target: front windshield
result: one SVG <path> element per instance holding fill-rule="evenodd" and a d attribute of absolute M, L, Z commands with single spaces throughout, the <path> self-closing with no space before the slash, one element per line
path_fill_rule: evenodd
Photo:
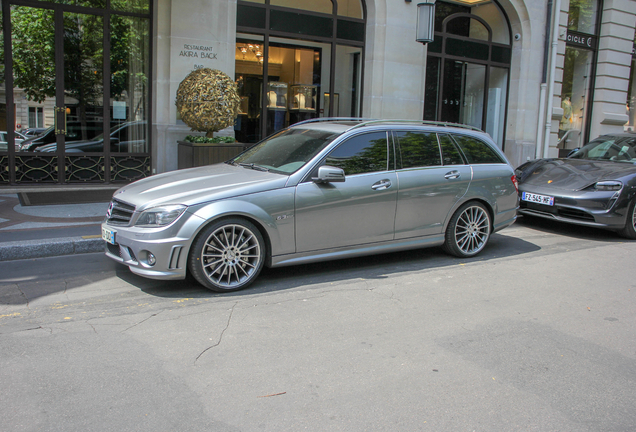
<path fill-rule="evenodd" d="M 235 164 L 266 169 L 270 171 L 288 175 L 298 170 L 315 156 L 340 134 L 334 132 L 300 129 L 293 128 L 285 130 L 270 137 L 249 149 L 229 162 Z"/>
<path fill-rule="evenodd" d="M 632 163 L 636 162 L 636 137 L 623 137 L 603 136 L 592 141 L 570 156 L 568 158 L 575 159 L 598 160 L 607 160 Z"/>

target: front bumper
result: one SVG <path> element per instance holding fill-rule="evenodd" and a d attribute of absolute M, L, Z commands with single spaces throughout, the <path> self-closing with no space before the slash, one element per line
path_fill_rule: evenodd
<path fill-rule="evenodd" d="M 132 272 L 147 278 L 165 280 L 177 280 L 186 278 L 187 258 L 192 241 L 192 237 L 188 236 L 176 235 L 174 227 L 153 229 L 147 229 L 131 227 L 123 227 L 102 223 L 102 229 L 107 229 L 115 232 L 115 244 L 106 242 L 106 256 L 122 264 L 127 265 Z M 155 256 L 156 261 L 153 266 L 149 262 L 149 253 Z"/>
<path fill-rule="evenodd" d="M 545 218 L 567 223 L 612 230 L 619 230 L 625 227 L 628 200 L 621 195 L 616 196 L 614 192 L 584 191 L 576 191 L 568 195 L 555 194 L 553 190 L 532 190 L 519 188 L 520 198 L 523 192 L 527 192 L 554 197 L 554 205 L 552 206 L 524 201 L 520 199 L 520 203 L 519 214 Z"/>

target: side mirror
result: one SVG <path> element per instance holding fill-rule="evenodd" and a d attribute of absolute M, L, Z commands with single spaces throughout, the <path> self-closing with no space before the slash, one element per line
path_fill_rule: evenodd
<path fill-rule="evenodd" d="M 576 148 L 574 149 L 568 153 L 566 157 L 569 157 L 576 153 L 580 150 L 580 148 Z"/>
<path fill-rule="evenodd" d="M 345 174 L 343 169 L 325 165 L 320 167 L 319 168 L 317 177 L 312 177 L 312 181 L 319 183 L 345 182 Z"/>

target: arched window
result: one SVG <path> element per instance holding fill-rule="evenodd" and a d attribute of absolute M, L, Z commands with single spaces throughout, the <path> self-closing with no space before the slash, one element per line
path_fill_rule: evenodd
<path fill-rule="evenodd" d="M 510 27 L 503 12 L 495 2 L 475 7 L 461 6 L 440 1 L 436 3 L 435 40 L 428 47 L 424 119 L 465 124 L 477 127 L 489 133 L 501 148 L 503 149 L 511 51 Z"/>
<path fill-rule="evenodd" d="M 235 127 L 237 140 L 244 142 L 254 142 L 288 125 L 314 117 L 349 117 L 361 115 L 361 105 L 365 27 L 365 4 L 360 0 L 237 0 L 237 35 L 235 57 L 235 76 L 242 102 L 240 114 Z"/>

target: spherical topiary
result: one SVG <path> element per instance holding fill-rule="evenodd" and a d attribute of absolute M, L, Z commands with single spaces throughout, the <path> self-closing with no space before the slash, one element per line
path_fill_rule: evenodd
<path fill-rule="evenodd" d="M 178 88 L 176 101 L 177 109 L 182 119 L 192 130 L 206 132 L 208 137 L 212 137 L 213 133 L 232 125 L 239 112 L 240 99 L 237 92 L 236 84 L 228 75 L 220 71 L 207 68 L 202 68 L 193 71 L 181 82 Z"/>

